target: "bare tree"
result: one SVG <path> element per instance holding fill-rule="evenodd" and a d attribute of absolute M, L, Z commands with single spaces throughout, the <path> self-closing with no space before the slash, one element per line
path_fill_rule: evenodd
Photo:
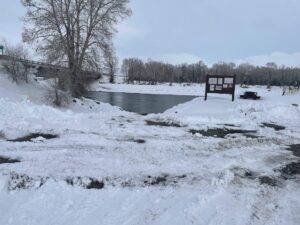
<path fill-rule="evenodd" d="M 52 80 L 51 87 L 52 87 L 48 92 L 46 98 L 51 101 L 51 103 L 58 107 L 65 106 L 69 104 L 71 100 L 70 95 L 69 95 L 61 89 L 61 83 L 60 85 L 61 80 L 57 78 L 55 78 Z"/>
<path fill-rule="evenodd" d="M 129 81 L 129 60 L 131 59 L 124 59 L 121 67 L 121 73 L 123 74 L 124 78 L 124 82 L 125 82 L 129 83 L 130 79 Z"/>
<path fill-rule="evenodd" d="M 23 34 L 23 40 L 29 43 L 36 44 L 36 49 L 41 52 L 48 62 L 54 63 L 60 65 L 69 66 L 71 85 L 70 90 L 73 96 L 78 96 L 77 89 L 79 80 L 78 77 L 83 70 L 95 71 L 99 71 L 101 67 L 101 57 L 106 46 L 111 43 L 113 35 L 115 31 L 115 26 L 120 20 L 125 18 L 131 14 L 131 10 L 128 7 L 129 0 L 21 0 L 27 11 L 24 21 L 27 26 Z"/>
<path fill-rule="evenodd" d="M 124 59 L 123 62 L 121 69 L 122 72 L 125 78 L 124 81 L 128 83 L 135 81 L 139 81 L 140 82 L 141 80 L 145 81 L 149 81 L 149 77 L 147 75 L 145 65 L 143 61 L 139 59 L 135 58 L 131 58 L 127 59 Z"/>
<path fill-rule="evenodd" d="M 241 87 L 243 87 L 243 86 L 248 84 L 248 77 L 250 72 L 254 69 L 253 66 L 248 63 L 243 63 L 239 65 L 236 70 L 237 70 L 236 73 L 237 74 L 239 75 L 240 79 L 239 79 Z"/>
<path fill-rule="evenodd" d="M 266 66 L 268 69 L 268 86 L 266 87 L 270 88 L 271 87 L 272 77 L 272 70 L 277 70 L 278 68 L 276 64 L 277 63 L 272 62 L 268 62 L 266 65 Z"/>
<path fill-rule="evenodd" d="M 21 81 L 26 81 L 24 82 L 28 83 L 29 63 L 28 62 L 29 54 L 27 50 L 24 46 L 20 44 L 15 46 L 11 45 L 10 45 L 5 41 L 4 47 L 5 51 L 6 59 L 3 64 L 3 67 L 6 73 L 10 76 L 13 81 L 17 83 Z"/>
<path fill-rule="evenodd" d="M 104 52 L 105 66 L 105 70 L 109 76 L 110 80 L 109 79 L 110 83 L 114 83 L 115 81 L 115 76 L 118 69 L 117 67 L 118 65 L 118 58 L 116 56 L 115 51 L 112 46 L 108 46 L 105 50 Z"/>
<path fill-rule="evenodd" d="M 229 75 L 233 74 L 234 68 L 237 66 L 233 63 L 230 63 L 221 62 L 214 64 L 211 69 L 212 70 L 214 74 L 221 75 L 221 74 L 224 75 Z"/>

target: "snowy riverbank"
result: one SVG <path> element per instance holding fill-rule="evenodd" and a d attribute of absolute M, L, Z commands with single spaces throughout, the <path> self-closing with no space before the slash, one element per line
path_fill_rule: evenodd
<path fill-rule="evenodd" d="M 44 103 L 43 94 L 48 85 L 39 82 L 33 85 L 20 87 L 10 83 L 2 76 L 0 80 L 0 133 L 0 157 L 20 161 L 13 163 L 0 163 L 0 224 L 27 225 L 70 224 L 74 225 L 93 224 L 227 224 L 299 224 L 300 199 L 299 176 L 296 163 L 300 162 L 297 151 L 287 150 L 289 145 L 300 144 L 300 94 L 281 96 L 280 88 L 273 88 L 270 92 L 262 87 L 254 87 L 264 99 L 258 102 L 238 100 L 232 104 L 229 96 L 212 95 L 206 103 L 201 97 L 168 110 L 163 114 L 143 116 L 127 112 L 103 103 L 98 104 L 89 100 L 77 100 L 71 104 L 69 108 L 57 109 Z M 111 91 L 202 95 L 204 86 L 193 85 L 184 87 L 179 85 L 137 86 L 102 84 L 102 90 Z M 20 138 L 30 134 L 39 134 L 23 142 Z M 290 168 L 297 172 L 291 173 L 287 172 Z"/>

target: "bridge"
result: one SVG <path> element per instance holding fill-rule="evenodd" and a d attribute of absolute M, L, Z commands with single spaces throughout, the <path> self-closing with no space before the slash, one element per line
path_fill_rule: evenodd
<path fill-rule="evenodd" d="M 69 68 L 61 66 L 50 64 L 45 63 L 36 61 L 20 59 L 17 59 L 7 55 L 0 55 L 0 62 L 8 61 L 12 60 L 21 62 L 29 68 L 33 70 L 33 74 L 38 77 L 40 77 L 46 79 L 61 78 L 65 76 L 70 72 Z M 100 79 L 102 76 L 106 76 L 107 75 L 91 71 L 88 71 L 82 70 L 79 75 L 79 79 L 84 80 L 89 80 L 91 81 Z"/>

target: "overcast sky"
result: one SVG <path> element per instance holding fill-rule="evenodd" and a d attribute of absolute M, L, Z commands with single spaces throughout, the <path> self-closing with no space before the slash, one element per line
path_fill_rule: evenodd
<path fill-rule="evenodd" d="M 115 38 L 115 43 L 119 57 L 140 57 L 144 59 L 150 58 L 173 63 L 204 61 L 210 64 L 220 61 L 242 62 L 247 61 L 254 64 L 264 64 L 269 61 L 274 61 L 281 64 L 300 66 L 300 0 L 131 0 L 131 7 L 134 15 L 119 25 L 119 32 Z M 20 18 L 24 12 L 18 0 L 1 0 L 0 25 L 0 35 L 13 42 L 21 41 L 22 24 Z"/>

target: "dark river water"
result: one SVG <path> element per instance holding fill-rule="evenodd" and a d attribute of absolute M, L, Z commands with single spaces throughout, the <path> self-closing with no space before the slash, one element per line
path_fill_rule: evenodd
<path fill-rule="evenodd" d="M 161 113 L 174 106 L 183 103 L 187 102 L 197 97 L 198 96 L 185 96 L 154 94 L 142 94 L 130 93 L 108 92 L 86 92 L 85 97 L 107 103 L 109 103 L 114 106 L 118 106 L 127 111 L 142 114 Z"/>

